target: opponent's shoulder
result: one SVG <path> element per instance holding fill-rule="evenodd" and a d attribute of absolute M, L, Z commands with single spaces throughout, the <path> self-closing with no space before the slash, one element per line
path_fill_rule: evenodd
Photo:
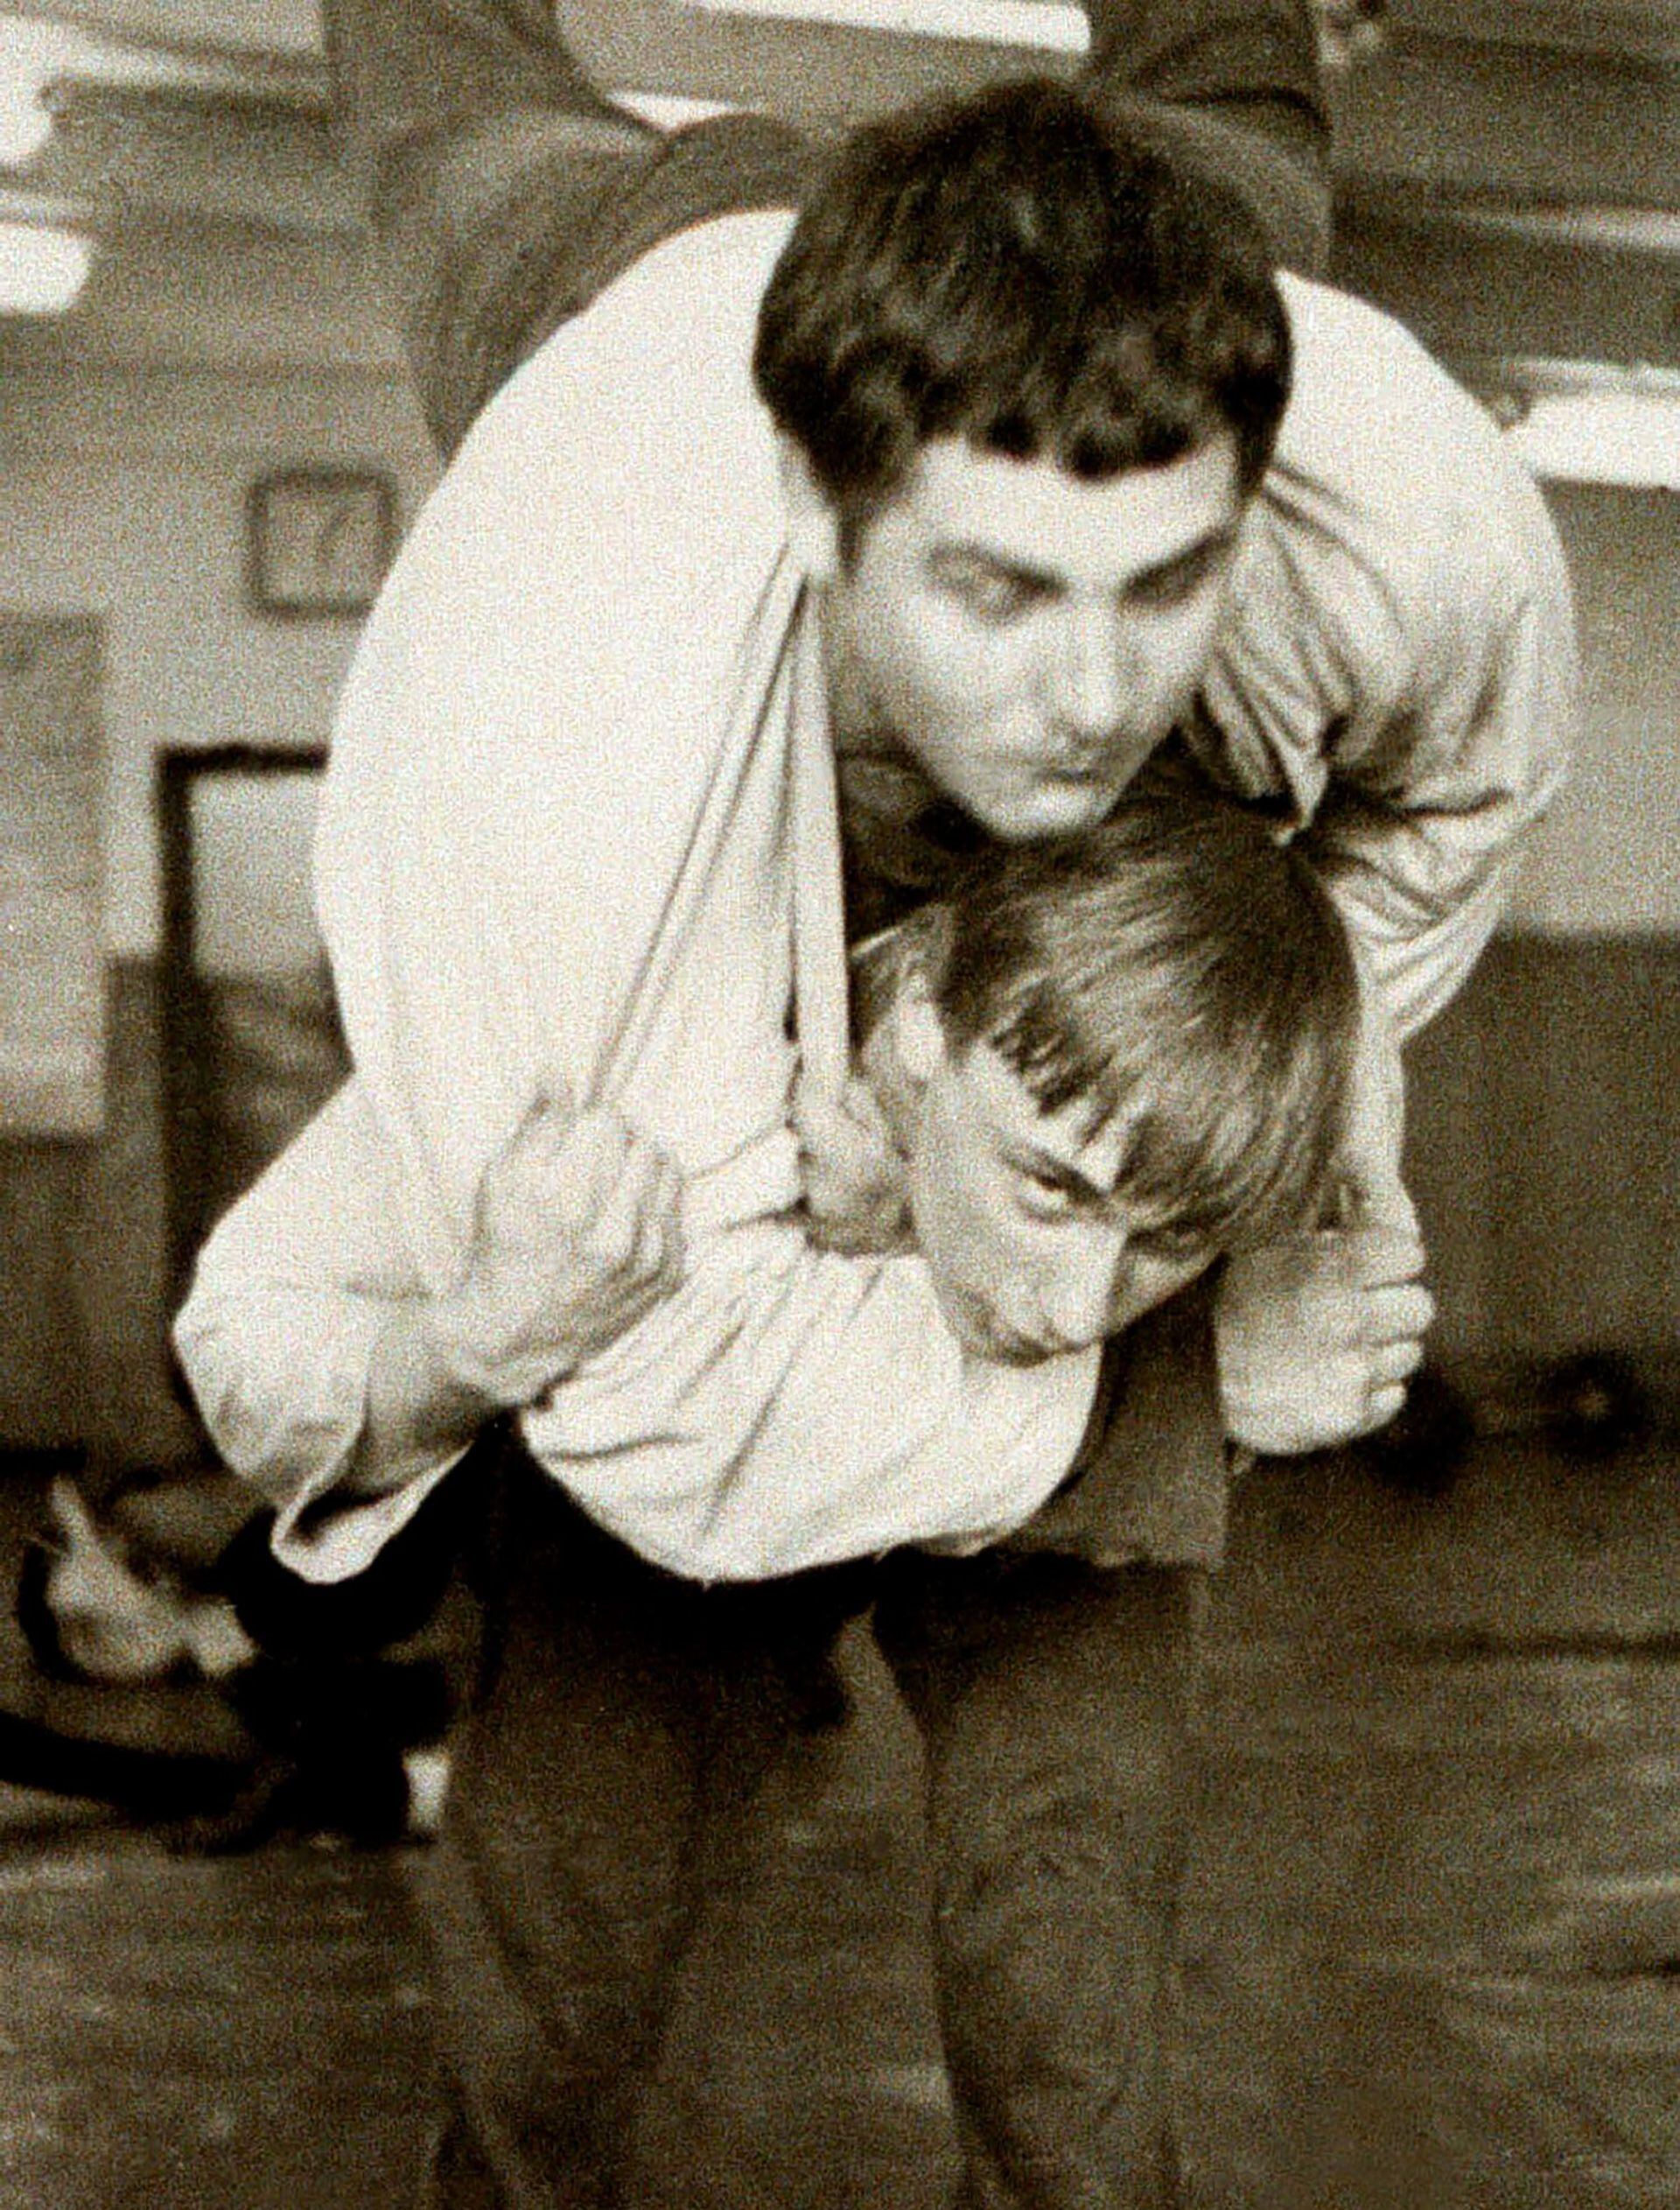
<path fill-rule="evenodd" d="M 794 219 L 788 210 L 719 215 L 669 235 L 631 262 L 578 313 L 555 329 L 491 403 L 464 449 L 518 435 L 531 416 L 588 422 L 592 433 L 608 424 L 634 438 L 657 427 L 651 403 L 676 408 L 684 420 L 740 410 L 752 397 L 751 365 L 760 303 Z M 704 467 L 709 455 L 691 454 L 693 464 Z"/>
<path fill-rule="evenodd" d="M 780 533 L 781 514 L 773 425 L 752 386 L 751 363 L 758 305 L 792 218 L 774 213 L 720 217 L 665 240 L 639 258 L 536 351 L 482 411 L 415 526 L 411 565 L 435 565 L 456 575 L 516 579 L 523 595 L 544 578 L 564 596 L 606 574 L 622 586 L 638 570 L 650 584 L 664 572 L 743 543 L 767 544 Z"/>
<path fill-rule="evenodd" d="M 1294 342 L 1294 383 L 1266 494 L 1275 509 L 1346 536 L 1381 561 L 1396 583 L 1437 597 L 1445 579 L 1482 599 L 1508 605 L 1566 599 L 1566 583 L 1558 537 L 1536 485 L 1491 416 L 1396 317 L 1336 287 L 1285 274 L 1281 279 Z"/>
<path fill-rule="evenodd" d="M 773 214 L 725 217 L 662 242 L 547 340 L 486 408 L 412 524 L 361 638 L 339 716 L 340 733 L 355 719 L 527 728 L 580 714 L 602 726 L 616 709 L 666 712 L 706 696 L 732 656 L 779 555 L 786 525 L 773 425 L 752 384 L 751 356 L 758 301 L 790 219 Z"/>

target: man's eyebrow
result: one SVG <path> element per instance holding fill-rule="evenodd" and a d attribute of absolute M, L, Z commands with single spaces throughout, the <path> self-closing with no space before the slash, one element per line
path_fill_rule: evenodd
<path fill-rule="evenodd" d="M 1008 1155 L 1012 1165 L 1054 1184 L 1074 1196 L 1094 1205 L 1107 1205 L 1116 1192 L 1105 1188 L 1074 1164 L 1028 1141 L 1011 1145 Z"/>
<path fill-rule="evenodd" d="M 1232 521 L 1218 525 L 1180 551 L 1132 576 L 1127 588 L 1131 589 L 1158 583 L 1172 576 L 1175 572 L 1218 558 L 1235 547 L 1240 534 L 1240 524 Z"/>
<path fill-rule="evenodd" d="M 1066 579 L 1053 570 L 1015 558 L 982 543 L 958 539 L 936 545 L 928 558 L 934 571 L 968 567 L 1045 596 L 1054 596 L 1066 589 Z M 1186 547 L 1131 576 L 1122 588 L 1124 592 L 1154 587 L 1180 573 L 1222 558 L 1235 547 L 1242 531 L 1239 520 L 1219 523 Z"/>

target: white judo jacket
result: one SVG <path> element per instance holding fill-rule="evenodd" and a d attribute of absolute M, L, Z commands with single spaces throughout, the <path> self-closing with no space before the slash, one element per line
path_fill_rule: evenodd
<path fill-rule="evenodd" d="M 1098 1351 L 1013 1369 L 964 1353 L 944 1324 L 919 1257 L 847 1258 L 811 1250 L 790 1210 L 801 1194 L 788 1106 L 798 1061 L 838 1083 L 848 1042 L 834 771 L 814 622 L 784 533 L 774 440 L 744 370 L 774 215 L 669 242 L 558 335 L 493 404 L 408 541 L 362 640 L 337 722 L 317 854 L 320 906 L 357 1075 L 213 1236 L 177 1335 L 208 1424 L 231 1463 L 280 1506 L 279 1554 L 309 1578 L 338 1578 L 363 1566 L 447 1469 L 438 1466 L 394 1498 L 326 1516 L 306 1509 L 332 1486 L 359 1431 L 365 1369 L 384 1299 L 448 1283 L 459 1269 L 481 1174 L 542 1089 L 612 1106 L 672 1154 L 685 1175 L 686 1280 L 672 1297 L 518 1416 L 529 1449 L 593 1518 L 656 1564 L 701 1580 L 760 1577 L 915 1541 L 976 1546 L 1023 1522 L 1067 1474 L 1096 1398 Z M 282 1345 L 294 1344 L 292 1408 L 271 1424 L 262 1372 Z M 635 410 L 578 403 L 615 387 L 614 353 L 639 384 Z M 553 581 L 540 609 L 514 584 L 536 568 Z M 694 298 L 703 254 L 706 312 L 685 326 L 677 303 Z M 646 359 L 649 324 L 667 333 L 662 375 Z M 648 472 L 667 480 L 649 536 Z"/>

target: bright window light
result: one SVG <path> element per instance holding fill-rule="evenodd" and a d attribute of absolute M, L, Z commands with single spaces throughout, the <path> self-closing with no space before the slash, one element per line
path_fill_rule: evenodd
<path fill-rule="evenodd" d="M 64 312 L 74 304 L 87 278 L 92 262 L 91 241 L 75 232 L 53 226 L 0 221 L 0 314 L 48 314 Z"/>
<path fill-rule="evenodd" d="M 960 39 L 1079 55 L 1088 50 L 1089 32 L 1084 9 L 1066 0 L 682 0 L 682 4 L 717 13 L 816 22 L 936 39 Z M 1313 0 L 1321 53 L 1327 66 L 1342 69 L 1379 50 L 1384 43 L 1387 0 Z"/>
<path fill-rule="evenodd" d="M 0 15 L 0 165 L 15 167 L 27 163 L 45 144 L 52 130 L 52 118 L 42 100 L 45 88 L 53 79 L 86 58 L 90 49 L 87 39 L 61 25 Z"/>
<path fill-rule="evenodd" d="M 1086 52 L 1089 36 L 1082 8 L 1052 0 L 687 0 L 687 4 L 712 12 L 840 25 L 853 28 L 1079 53 Z"/>

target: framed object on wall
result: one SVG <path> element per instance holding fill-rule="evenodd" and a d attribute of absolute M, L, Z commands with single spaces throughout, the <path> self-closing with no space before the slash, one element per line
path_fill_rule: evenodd
<path fill-rule="evenodd" d="M 347 1069 L 326 958 L 314 920 L 310 858 L 323 754 L 319 749 L 222 748 L 160 754 L 158 792 L 164 894 L 164 1139 L 173 1292 L 183 1292 L 193 1258 L 211 1226 L 341 1081 Z"/>
<path fill-rule="evenodd" d="M 397 502 L 391 479 L 375 469 L 284 469 L 254 482 L 248 495 L 248 568 L 252 600 L 260 612 L 289 617 L 356 616 L 371 606 L 396 546 Z"/>

